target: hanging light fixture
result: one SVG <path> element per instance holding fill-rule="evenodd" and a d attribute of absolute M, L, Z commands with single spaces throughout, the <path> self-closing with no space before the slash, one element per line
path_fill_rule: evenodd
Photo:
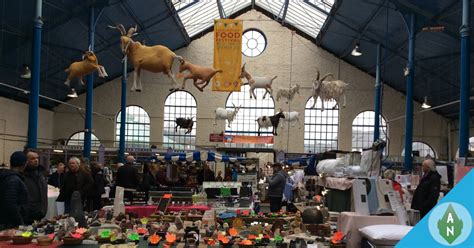
<path fill-rule="evenodd" d="M 428 109 L 432 107 L 431 106 L 428 102 L 427 97 L 426 95 L 424 98 L 424 101 L 421 107 L 424 109 Z"/>
<path fill-rule="evenodd" d="M 28 65 L 27 64 L 23 64 L 22 67 L 20 75 L 20 78 L 27 79 L 31 79 L 31 71 Z"/>
<path fill-rule="evenodd" d="M 361 45 L 358 43 L 356 43 L 351 53 L 351 55 L 357 57 L 362 55 L 362 51 L 361 53 L 359 46 Z"/>
<path fill-rule="evenodd" d="M 67 96 L 71 98 L 77 98 L 78 96 L 74 88 L 71 88 L 71 91 Z"/>

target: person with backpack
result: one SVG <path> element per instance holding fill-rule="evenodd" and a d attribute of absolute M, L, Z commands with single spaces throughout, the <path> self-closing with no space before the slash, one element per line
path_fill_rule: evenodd
<path fill-rule="evenodd" d="M 270 211 L 272 212 L 276 212 L 281 211 L 283 194 L 287 183 L 288 175 L 282 168 L 282 164 L 278 163 L 274 163 L 276 164 L 273 164 L 273 176 L 269 179 L 268 184 L 269 182 L 269 191 Z"/>
<path fill-rule="evenodd" d="M 27 216 L 28 200 L 28 193 L 27 188 L 24 182 L 24 178 L 22 174 L 26 166 L 27 158 L 23 152 L 17 151 L 12 154 L 10 158 L 10 170 L 4 169 L 0 169 L 0 230 L 12 228 L 25 224 L 25 217 Z"/>

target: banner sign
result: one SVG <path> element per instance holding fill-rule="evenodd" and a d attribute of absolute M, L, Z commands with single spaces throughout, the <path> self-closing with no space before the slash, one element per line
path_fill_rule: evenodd
<path fill-rule="evenodd" d="M 241 52 L 242 46 L 242 39 L 243 23 L 241 20 L 231 19 L 216 19 L 214 22 L 214 68 L 223 71 L 222 73 L 218 73 L 213 78 L 212 91 L 224 91 L 229 92 L 236 91 L 240 91 L 241 83 L 240 77 L 242 56 Z"/>
<path fill-rule="evenodd" d="M 273 136 L 250 136 L 232 135 L 224 135 L 224 142 L 227 143 L 236 143 L 255 144 L 273 144 Z"/>
<path fill-rule="evenodd" d="M 224 137 L 223 133 L 211 133 L 209 136 L 209 141 L 212 142 L 222 142 L 224 141 Z"/>

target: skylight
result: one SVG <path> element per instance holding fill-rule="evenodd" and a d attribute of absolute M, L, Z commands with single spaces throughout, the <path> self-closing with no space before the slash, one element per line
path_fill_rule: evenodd
<path fill-rule="evenodd" d="M 289 0 L 285 21 L 299 30 L 314 38 L 318 35 L 334 3 L 334 0 Z M 190 37 L 194 37 L 209 28 L 213 26 L 214 20 L 220 18 L 217 0 L 172 0 L 173 3 L 184 26 Z M 255 0 L 255 4 L 271 13 L 275 20 L 282 19 L 285 7 L 285 0 Z M 227 17 L 251 5 L 251 0 L 219 0 L 222 6 L 224 14 Z"/>

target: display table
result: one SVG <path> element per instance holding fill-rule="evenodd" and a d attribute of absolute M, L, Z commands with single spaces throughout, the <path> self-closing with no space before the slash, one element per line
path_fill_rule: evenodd
<path fill-rule="evenodd" d="M 155 205 L 143 205 L 141 206 L 125 206 L 125 213 L 133 213 L 137 215 L 141 218 L 142 217 L 147 217 L 155 213 L 157 206 Z"/>
<path fill-rule="evenodd" d="M 53 244 L 46 246 L 38 246 L 37 243 L 33 243 L 22 245 L 15 245 L 10 241 L 4 241 L 0 242 L 0 248 L 5 248 L 9 247 L 14 248 L 36 248 L 40 247 L 47 248 L 56 248 L 61 246 L 62 244 L 62 242 L 54 242 Z"/>
<path fill-rule="evenodd" d="M 342 231 L 347 237 L 347 248 L 357 248 L 361 247 L 361 243 L 362 237 L 357 229 L 359 229 L 366 226 L 382 224 L 400 224 L 396 216 L 363 216 L 358 214 L 354 212 L 342 212 L 339 218 L 337 225 L 337 230 Z"/>
<path fill-rule="evenodd" d="M 211 209 L 209 206 L 205 205 L 171 205 L 166 208 L 166 211 L 171 212 L 176 212 L 185 211 L 196 210 L 204 212 Z"/>
<path fill-rule="evenodd" d="M 139 216 L 140 217 L 147 217 L 155 213 L 157 206 L 155 205 L 144 205 L 142 206 L 125 206 L 125 212 L 128 213 L 133 213 Z M 203 212 L 211 209 L 209 206 L 205 205 L 176 205 L 172 206 L 168 206 L 166 210 L 168 212 L 174 212 L 187 211 L 194 210 L 203 211 Z"/>

